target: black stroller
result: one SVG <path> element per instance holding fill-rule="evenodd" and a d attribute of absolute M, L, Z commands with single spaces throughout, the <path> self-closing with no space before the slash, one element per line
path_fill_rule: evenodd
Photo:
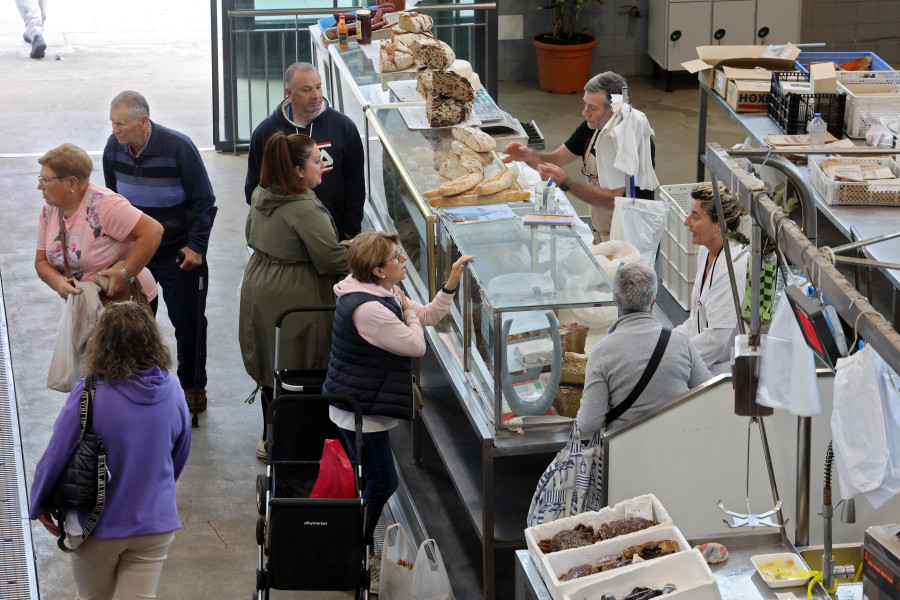
<path fill-rule="evenodd" d="M 299 458 L 307 444 L 297 441 L 310 437 L 319 439 L 319 455 L 325 438 L 307 418 L 310 407 L 325 407 L 339 400 L 351 406 L 355 412 L 356 456 L 362 456 L 362 412 L 356 401 L 346 396 L 287 394 L 276 397 L 268 407 L 266 444 L 267 448 L 264 513 L 257 521 L 258 563 L 254 600 L 268 600 L 270 589 L 293 590 L 356 590 L 355 599 L 368 599 L 370 578 L 368 561 L 369 551 L 365 538 L 366 504 L 361 495 L 362 477 L 360 464 L 354 464 L 356 497 L 349 499 L 308 498 L 318 475 L 318 456 L 311 460 Z"/>

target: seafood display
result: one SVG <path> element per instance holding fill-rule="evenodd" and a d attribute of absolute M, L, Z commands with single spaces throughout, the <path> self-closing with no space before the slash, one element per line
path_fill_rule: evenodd
<path fill-rule="evenodd" d="M 647 600 L 671 593 L 677 591 L 677 587 L 673 584 L 667 584 L 662 588 L 635 587 L 629 594 L 618 599 L 611 593 L 606 593 L 600 596 L 599 600 Z"/>
<path fill-rule="evenodd" d="M 671 540 L 663 540 L 661 541 L 650 541 L 624 549 L 621 554 L 615 554 L 600 557 L 593 565 L 585 564 L 574 567 L 559 576 L 559 581 L 568 581 L 632 564 L 636 560 L 647 560 L 674 553 L 678 551 L 678 542 Z M 650 599 L 655 596 L 646 596 Z"/>
<path fill-rule="evenodd" d="M 541 551 L 545 554 L 567 549 L 589 545 L 599 541 L 610 539 L 623 535 L 632 533 L 660 524 L 655 520 L 650 520 L 639 517 L 626 517 L 600 525 L 596 532 L 592 526 L 580 524 L 571 529 L 560 531 L 550 539 L 542 539 L 538 545 Z"/>

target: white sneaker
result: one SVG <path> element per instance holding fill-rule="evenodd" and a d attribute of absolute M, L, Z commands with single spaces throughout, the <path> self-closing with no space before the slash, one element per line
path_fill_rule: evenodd
<path fill-rule="evenodd" d="M 260 440 L 256 448 L 256 455 L 258 459 L 262 460 L 266 460 L 266 453 L 265 440 Z"/>
<path fill-rule="evenodd" d="M 381 555 L 371 555 L 369 558 L 370 582 L 369 593 L 378 595 L 379 591 L 381 562 Z"/>

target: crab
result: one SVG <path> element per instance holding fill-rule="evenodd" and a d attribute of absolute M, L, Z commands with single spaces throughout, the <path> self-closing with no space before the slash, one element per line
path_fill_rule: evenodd
<path fill-rule="evenodd" d="M 601 524 L 599 528 L 600 539 L 606 540 L 645 529 L 660 524 L 655 520 L 650 520 L 640 517 L 627 517 Z"/>
<path fill-rule="evenodd" d="M 567 549 L 590 545 L 599 540 L 592 527 L 582 524 L 578 524 L 574 528 L 561 531 L 556 534 L 550 539 L 544 539 L 539 542 L 539 547 L 544 554 Z"/>
<path fill-rule="evenodd" d="M 660 541 L 649 541 L 642 544 L 626 548 L 623 552 L 623 557 L 627 559 L 631 559 L 636 555 L 643 559 L 650 559 L 665 555 L 675 553 L 678 549 L 678 542 L 671 540 L 664 540 Z"/>

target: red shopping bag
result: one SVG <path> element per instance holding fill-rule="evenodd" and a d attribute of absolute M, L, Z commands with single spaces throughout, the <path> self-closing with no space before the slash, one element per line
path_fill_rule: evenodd
<path fill-rule="evenodd" d="M 322 457 L 320 461 L 319 474 L 309 498 L 356 498 L 353 467 L 340 441 L 336 439 L 327 439 L 324 444 Z"/>

